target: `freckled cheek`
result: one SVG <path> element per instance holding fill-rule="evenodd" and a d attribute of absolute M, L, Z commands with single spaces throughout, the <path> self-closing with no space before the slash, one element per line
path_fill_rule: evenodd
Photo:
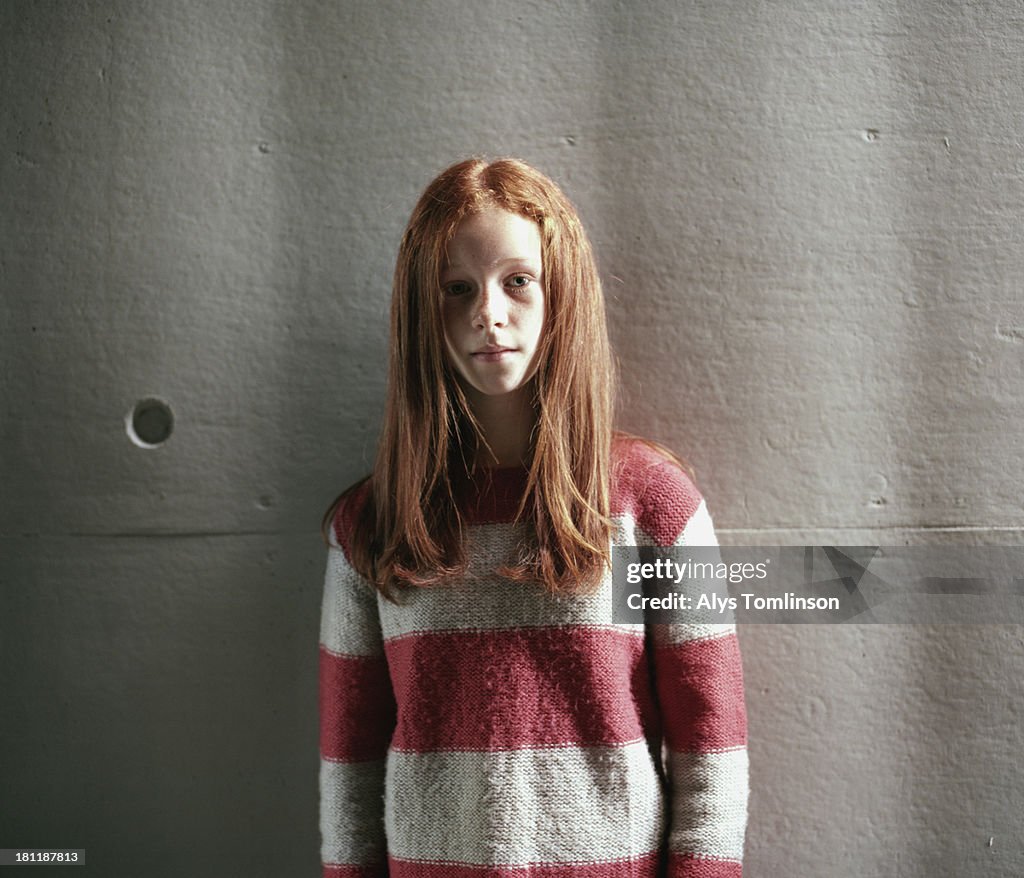
<path fill-rule="evenodd" d="M 459 334 L 459 315 L 455 303 L 446 302 L 442 309 L 442 327 L 446 344 L 451 347 L 453 341 Z"/>
<path fill-rule="evenodd" d="M 538 344 L 543 335 L 545 321 L 543 311 L 543 309 L 528 309 L 518 315 L 518 324 L 524 332 L 535 338 Z"/>
<path fill-rule="evenodd" d="M 459 299 L 447 299 L 442 306 L 442 320 L 445 326 L 446 332 L 457 332 L 471 316 L 472 303 L 467 296 Z"/>

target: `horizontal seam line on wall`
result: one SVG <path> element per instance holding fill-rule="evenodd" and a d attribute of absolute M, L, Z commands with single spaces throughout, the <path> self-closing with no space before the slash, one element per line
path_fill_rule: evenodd
<path fill-rule="evenodd" d="M 1024 525 L 896 525 L 861 525 L 841 526 L 819 525 L 783 525 L 752 528 L 716 528 L 717 534 L 739 534 L 787 531 L 871 531 L 948 532 L 1024 532 Z"/>
<path fill-rule="evenodd" d="M 753 528 L 715 528 L 718 534 L 740 535 L 798 531 L 821 532 L 864 531 L 881 531 L 975 533 L 1024 533 L 1024 525 L 897 525 L 862 525 L 842 526 L 820 525 L 782 525 Z M 209 538 L 262 536 L 267 537 L 281 537 L 286 536 L 305 537 L 318 535 L 318 531 L 254 530 L 222 531 L 204 531 L 75 531 L 0 533 L 0 539 L 22 538 L 29 539 L 54 538 Z"/>
<path fill-rule="evenodd" d="M 262 536 L 267 537 L 278 537 L 285 536 L 306 537 L 319 535 L 317 531 L 285 531 L 273 530 L 271 531 L 147 531 L 125 532 L 84 532 L 78 531 L 56 532 L 25 532 L 14 534 L 0 532 L 0 539 L 11 538 L 180 538 L 206 538 Z"/>

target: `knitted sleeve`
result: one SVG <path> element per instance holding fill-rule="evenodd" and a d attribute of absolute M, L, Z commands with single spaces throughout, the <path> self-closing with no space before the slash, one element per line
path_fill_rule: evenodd
<path fill-rule="evenodd" d="M 375 590 L 352 569 L 338 535 L 339 525 L 344 526 L 344 509 L 335 521 L 328 555 L 322 609 L 319 654 L 320 752 L 320 808 L 322 878 L 375 878 L 387 875 L 383 809 L 385 758 L 395 722 L 395 707 L 382 642 Z"/>
<path fill-rule="evenodd" d="M 742 669 L 734 624 L 653 625 L 653 656 L 656 690 L 662 714 L 665 759 L 671 797 L 668 843 L 668 878 L 740 878 L 747 811 L 748 783 L 747 735 Z M 704 500 L 687 476 L 674 465 L 664 464 L 653 470 L 642 504 L 641 525 L 656 545 L 719 545 Z"/>

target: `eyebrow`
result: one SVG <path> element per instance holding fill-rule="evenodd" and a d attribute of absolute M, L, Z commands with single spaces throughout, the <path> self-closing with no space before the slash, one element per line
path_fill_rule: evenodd
<path fill-rule="evenodd" d="M 498 266 L 510 263 L 519 263 L 532 266 L 536 264 L 530 257 L 522 256 L 514 256 L 494 261 L 486 264 L 486 267 Z M 442 271 L 457 271 L 465 267 L 460 264 L 449 264 L 442 266 Z"/>

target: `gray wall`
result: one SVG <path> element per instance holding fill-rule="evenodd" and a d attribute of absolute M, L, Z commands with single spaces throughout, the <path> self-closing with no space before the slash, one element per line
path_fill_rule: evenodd
<path fill-rule="evenodd" d="M 675 446 L 693 463 L 725 543 L 1021 543 L 1024 146 L 1024 17 L 1018 2 L 549 2 L 6 2 L 0 6 L 2 108 L 0 303 L 0 588 L 1 845 L 86 847 L 92 875 L 317 874 L 315 655 L 323 556 L 317 533 L 321 509 L 369 465 L 381 408 L 390 274 L 400 231 L 421 188 L 442 166 L 472 153 L 521 155 L 559 180 L 579 206 L 599 255 L 622 373 L 622 424 Z M 750 876 L 1022 875 L 1024 648 L 1021 626 L 750 626 L 741 631 L 748 685 L 753 786 L 747 869 Z M 139 399 L 164 399 L 176 418 L 170 440 L 152 450 L 130 442 L 124 420 Z"/>

